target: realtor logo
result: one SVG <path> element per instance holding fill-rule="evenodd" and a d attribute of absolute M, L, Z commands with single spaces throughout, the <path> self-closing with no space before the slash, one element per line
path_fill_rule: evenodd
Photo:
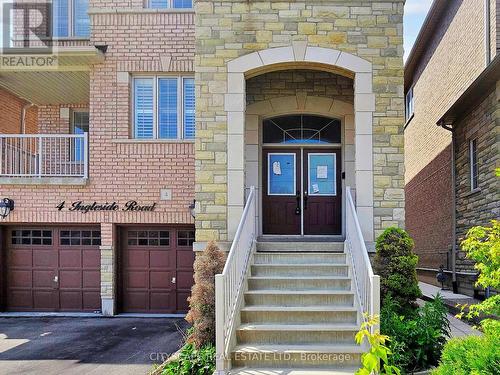
<path fill-rule="evenodd" d="M 52 1 L 21 3 L 11 1 L 3 4 L 2 11 L 2 39 L 0 65 L 0 70 L 35 70 L 41 68 L 45 70 L 49 69 L 56 68 L 58 60 L 54 54 L 53 37 Z"/>

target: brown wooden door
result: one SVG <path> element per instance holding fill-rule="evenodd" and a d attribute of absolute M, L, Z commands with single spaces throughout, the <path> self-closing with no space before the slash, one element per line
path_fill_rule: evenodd
<path fill-rule="evenodd" d="M 263 150 L 263 192 L 262 196 L 263 214 L 263 233 L 271 235 L 301 235 L 301 205 L 300 150 L 294 149 L 273 149 L 273 150 Z"/>
<path fill-rule="evenodd" d="M 304 184 L 303 188 L 304 194 L 303 212 L 304 218 L 304 235 L 341 235 L 342 190 L 341 175 L 341 155 L 340 150 L 308 149 L 304 149 L 303 154 L 303 178 Z"/>
<path fill-rule="evenodd" d="M 99 310 L 101 305 L 100 294 L 100 231 L 96 228 L 8 228 L 6 237 L 7 245 L 6 267 L 7 275 L 7 311 L 84 311 L 91 312 Z"/>
<path fill-rule="evenodd" d="M 188 307 L 187 301 L 193 282 L 193 271 L 194 253 L 192 249 L 192 244 L 194 240 L 194 231 L 190 230 L 186 231 L 162 227 L 137 227 L 135 228 L 123 228 L 121 241 L 123 250 L 121 263 L 122 271 L 121 307 L 124 312 L 143 313 L 174 313 L 187 311 Z"/>

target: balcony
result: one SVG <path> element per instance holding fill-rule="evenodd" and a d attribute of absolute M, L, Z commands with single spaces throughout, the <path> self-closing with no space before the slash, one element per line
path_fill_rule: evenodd
<path fill-rule="evenodd" d="M 45 184 L 68 185 L 85 185 L 88 178 L 88 133 L 82 134 L 0 134 L 0 184 Z"/>

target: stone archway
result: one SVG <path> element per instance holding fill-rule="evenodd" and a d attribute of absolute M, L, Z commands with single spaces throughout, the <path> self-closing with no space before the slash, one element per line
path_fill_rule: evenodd
<path fill-rule="evenodd" d="M 267 49 L 242 56 L 231 61 L 227 65 L 228 76 L 224 107 L 227 114 L 228 131 L 227 140 L 228 147 L 227 154 L 228 208 L 227 214 L 229 239 L 233 238 L 244 207 L 245 163 L 245 127 L 247 110 L 246 105 L 246 78 L 274 70 L 303 68 L 334 72 L 354 79 L 354 135 L 355 153 L 354 164 L 356 187 L 356 205 L 364 238 L 368 242 L 374 242 L 373 183 L 373 148 L 372 133 L 373 113 L 375 109 L 375 96 L 372 89 L 372 63 L 348 53 L 332 49 L 308 46 L 306 42 L 294 42 L 292 46 Z"/>

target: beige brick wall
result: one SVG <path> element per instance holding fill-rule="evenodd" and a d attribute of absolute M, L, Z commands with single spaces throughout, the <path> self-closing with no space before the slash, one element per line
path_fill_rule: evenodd
<path fill-rule="evenodd" d="M 197 123 L 198 135 L 196 145 L 196 196 L 198 204 L 197 229 L 197 241 L 217 240 L 228 240 L 227 223 L 227 210 L 225 196 L 227 192 L 227 114 L 224 109 L 224 96 L 227 91 L 227 63 L 238 57 L 269 48 L 291 46 L 293 41 L 306 41 L 308 45 L 336 49 L 361 57 L 373 64 L 373 89 L 375 93 L 375 110 L 373 118 L 375 234 L 390 225 L 404 226 L 403 116 L 402 25 L 403 1 L 296 1 L 292 2 L 223 0 L 225 1 L 197 1 L 196 6 L 196 44 Z"/>

